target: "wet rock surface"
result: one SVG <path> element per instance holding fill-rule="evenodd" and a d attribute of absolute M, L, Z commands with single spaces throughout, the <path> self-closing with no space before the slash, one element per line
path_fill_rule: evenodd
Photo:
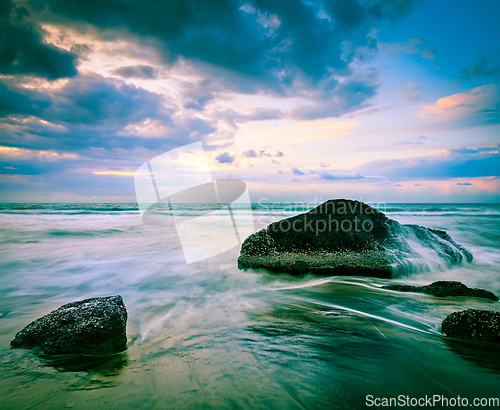
<path fill-rule="evenodd" d="M 249 236 L 243 243 L 238 261 L 238 268 L 264 268 L 271 271 L 291 273 L 305 273 L 309 272 L 325 275 L 349 275 L 391 278 L 399 273 L 423 270 L 426 266 L 426 255 L 420 254 L 416 248 L 423 249 L 446 266 L 472 261 L 472 254 L 454 241 L 446 232 L 415 225 L 403 225 L 387 217 L 383 213 L 368 205 L 358 201 L 338 199 L 328 201 L 306 213 L 272 223 L 266 228 Z"/>
<path fill-rule="evenodd" d="M 473 339 L 491 342 L 500 343 L 500 313 L 495 311 L 472 309 L 468 309 L 463 311 L 450 314 L 442 323 L 442 330 L 447 336 L 468 339 Z"/>
<path fill-rule="evenodd" d="M 109 296 L 92 298 L 66 304 L 55 310 L 32 322 L 19 332 L 11 342 L 13 348 L 35 349 L 45 354 L 62 354 L 81 353 L 93 355 L 104 355 L 116 353 L 124 350 L 127 342 L 126 332 L 127 312 L 121 296 Z"/>
<path fill-rule="evenodd" d="M 481 298 L 497 301 L 499 300 L 497 296 L 491 292 L 483 289 L 471 288 L 460 282 L 454 281 L 438 281 L 426 286 L 416 286 L 396 284 L 386 285 L 381 288 L 385 289 L 404 292 L 413 292 L 424 293 L 439 297 L 458 296 L 463 296 Z"/>

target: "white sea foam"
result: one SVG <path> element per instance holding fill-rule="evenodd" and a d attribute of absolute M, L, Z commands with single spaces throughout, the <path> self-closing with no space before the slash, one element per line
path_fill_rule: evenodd
<path fill-rule="evenodd" d="M 375 302 L 384 292 L 377 290 L 383 281 L 349 278 L 320 278 L 309 275 L 302 277 L 237 270 L 236 260 L 240 251 L 236 248 L 208 260 L 186 265 L 175 230 L 148 226 L 142 223 L 137 212 L 130 205 L 121 208 L 115 203 L 114 208 L 94 204 L 86 208 L 70 209 L 60 206 L 17 210 L 3 208 L 0 229 L 0 299 L 16 297 L 30 297 L 46 306 L 53 306 L 88 297 L 118 294 L 123 296 L 129 312 L 130 324 L 138 329 L 136 337 L 139 344 L 170 326 L 187 326 L 195 320 L 226 323 L 244 315 L 246 311 L 278 303 L 289 303 L 296 293 L 326 286 L 343 286 L 362 294 L 360 287 L 374 289 L 378 296 L 372 298 L 373 304 L 359 306 L 359 297 L 345 300 L 345 307 L 356 311 L 363 310 L 366 315 L 380 315 L 370 311 L 381 301 Z M 420 268 L 405 271 L 397 281 L 423 285 L 436 280 L 458 280 L 469 286 L 487 289 L 500 296 L 500 219 L 472 212 L 457 216 L 440 213 L 417 215 L 413 212 L 389 216 L 403 223 L 417 224 L 447 230 L 453 239 L 474 253 L 473 263 L 454 267 L 444 266 L 435 253 L 408 238 L 415 255 L 407 255 L 418 261 Z M 280 210 L 279 214 L 258 212 L 256 216 L 275 220 L 298 213 Z M 390 310 L 385 310 L 386 320 L 403 320 Z M 29 312 L 32 307 L 26 306 L 18 309 Z M 0 315 L 4 313 L 0 303 Z M 425 320 L 426 326 L 433 321 Z"/>

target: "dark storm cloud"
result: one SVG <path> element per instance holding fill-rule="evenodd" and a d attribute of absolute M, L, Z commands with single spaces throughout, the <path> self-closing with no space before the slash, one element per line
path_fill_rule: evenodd
<path fill-rule="evenodd" d="M 39 25 L 29 19 L 29 13 L 25 7 L 16 8 L 10 0 L 2 0 L 0 8 L 0 74 L 15 74 L 32 75 L 46 78 L 51 80 L 64 77 L 70 77 L 77 74 L 74 55 L 52 45 L 43 42 L 43 31 Z"/>
<path fill-rule="evenodd" d="M 138 121 L 145 118 L 159 118 L 161 114 L 161 96 L 132 85 L 105 79 L 99 76 L 92 77 L 79 77 L 69 82 L 63 87 L 55 91 L 51 94 L 53 105 L 40 116 L 45 120 L 57 123 L 68 123 L 90 125 L 115 124 L 119 126 Z"/>
<path fill-rule="evenodd" d="M 353 73 L 349 63 L 361 56 L 361 49 L 376 50 L 376 40 L 368 35 L 371 29 L 380 27 L 408 13 L 413 2 L 405 0 L 343 0 L 310 2 L 298 0 L 250 1 L 163 0 L 146 2 L 118 0 L 19 0 L 14 7 L 10 1 L 0 2 L 0 73 L 15 75 L 18 79 L 4 79 L 0 87 L 0 145 L 73 153 L 79 155 L 50 160 L 45 157 L 5 158 L 1 164 L 4 172 L 25 175 L 51 175 L 57 189 L 85 193 L 91 186 L 93 195 L 109 193 L 109 186 L 115 186 L 117 180 L 130 189 L 130 181 L 116 177 L 91 175 L 92 170 L 117 168 L 133 170 L 147 159 L 165 151 L 202 139 L 206 149 L 218 150 L 217 162 L 231 164 L 237 159 L 225 150 L 239 124 L 243 122 L 287 117 L 309 119 L 341 115 L 365 106 L 377 90 L 377 76 L 373 73 Z M 43 41 L 44 35 L 41 25 L 50 23 L 109 40 L 140 41 L 157 50 L 160 64 L 188 63 L 189 75 L 200 80 L 185 85 L 165 109 L 163 97 L 117 79 L 104 78 L 97 75 L 76 75 L 76 58 L 85 59 L 92 51 L 91 45 L 75 44 L 69 53 Z M 289 114 L 281 109 L 253 109 L 242 114 L 230 109 L 213 113 L 207 110 L 211 103 L 231 92 L 304 98 L 312 103 Z M 126 79 L 155 79 L 169 67 L 135 65 L 116 69 L 113 73 Z M 42 91 L 16 86 L 23 76 L 43 77 L 51 80 L 64 77 L 72 77 L 59 88 L 49 88 Z M 306 175 L 298 169 L 292 168 L 293 175 Z M 228 125 L 229 132 L 218 126 L 221 121 Z M 257 150 L 256 157 L 266 157 L 267 153 Z"/>
<path fill-rule="evenodd" d="M 37 91 L 15 86 L 12 81 L 9 87 L 0 82 L 0 145 L 37 149 L 48 149 L 81 153 L 92 155 L 87 151 L 93 147 L 103 148 L 109 157 L 116 157 L 114 149 L 132 151 L 138 148 L 146 150 L 169 150 L 193 142 L 201 140 L 217 131 L 216 121 L 187 116 L 172 116 L 177 112 L 175 108 L 165 108 L 162 96 L 115 79 L 108 79 L 95 75 L 75 77 L 60 88 L 42 91 Z M 224 141 L 232 137 L 230 133 L 225 139 L 223 135 L 217 144 L 205 141 L 205 148 L 212 149 L 224 146 Z M 133 130 L 136 125 L 141 126 L 144 122 L 154 122 L 152 129 Z M 157 127 L 161 130 L 158 135 Z"/>
<path fill-rule="evenodd" d="M 32 4 L 44 20 L 68 23 L 68 19 L 84 28 L 86 22 L 102 30 L 112 29 L 138 35 L 142 38 L 155 39 L 165 62 L 172 65 L 180 56 L 206 63 L 250 76 L 254 83 L 259 83 L 262 87 L 283 93 L 293 93 L 292 87 L 299 74 L 311 85 L 316 85 L 334 73 L 351 74 L 348 66 L 354 57 L 358 47 L 375 48 L 374 39 L 366 36 L 372 28 L 384 25 L 387 20 L 396 20 L 410 11 L 413 1 L 392 0 L 388 1 L 376 0 L 371 2 L 348 0 L 305 2 L 299 0 L 253 1 L 212 0 L 135 2 L 110 0 L 69 1 L 65 0 L 33 0 Z M 351 53 L 344 56 L 343 45 L 347 41 L 350 45 Z M 363 98 L 363 93 L 358 93 L 359 98 Z"/>
<path fill-rule="evenodd" d="M 39 149 L 79 150 L 85 147 L 98 146 L 127 148 L 137 143 L 137 139 L 118 138 L 116 133 L 122 130 L 127 124 L 147 119 L 161 119 L 166 122 L 170 121 L 170 117 L 163 107 L 161 96 L 122 82 L 105 79 L 99 76 L 86 77 L 80 76 L 67 82 L 63 87 L 42 92 L 19 87 L 10 89 L 0 83 L 0 117 L 4 118 L 0 124 L 16 125 L 16 131 L 12 133 L 12 128 L 0 127 L 0 142 L 8 145 Z M 19 119 L 34 116 L 52 124 L 65 127 L 66 132 L 61 133 L 60 128 L 40 126 L 39 120 L 35 125 L 29 122 L 19 123 Z"/>
<path fill-rule="evenodd" d="M 46 100 L 40 100 L 33 98 L 27 93 L 20 92 L 14 87 L 8 87 L 4 84 L 0 82 L 0 118 L 15 114 L 21 113 L 24 115 L 37 115 L 45 108 L 50 107 L 50 102 Z"/>
<path fill-rule="evenodd" d="M 96 155 L 92 148 L 102 149 L 101 155 L 114 158 L 118 148 L 121 152 L 167 150 L 202 139 L 207 149 L 219 149 L 228 145 L 239 123 L 287 117 L 308 119 L 338 115 L 363 106 L 376 90 L 376 76 L 352 74 L 349 68 L 357 47 L 376 47 L 373 38 L 366 38 L 370 29 L 407 13 L 410 2 L 391 1 L 383 2 L 375 1 L 368 5 L 361 1 L 344 1 L 307 3 L 298 0 L 269 2 L 257 0 L 246 3 L 228 0 L 208 1 L 165 1 L 143 2 L 108 0 L 69 1 L 55 0 L 35 1 L 22 2 L 27 8 L 13 6 L 10 1 L 2 2 L 0 16 L 5 39 L 0 46 L 0 69 L 5 73 L 40 76 L 52 79 L 75 75 L 75 55 L 83 58 L 92 51 L 86 44 L 75 44 L 70 53 L 44 42 L 41 24 L 54 23 L 100 34 L 106 39 L 135 38 L 154 45 L 166 64 L 172 64 L 181 59 L 189 59 L 199 80 L 182 86 L 179 99 L 166 110 L 162 96 L 115 79 L 106 79 L 97 75 L 75 76 L 61 87 L 42 91 L 16 86 L 18 79 L 5 80 L 0 86 L 0 142 L 5 145 L 37 149 L 48 149 Z M 289 97 L 306 95 L 314 104 L 289 113 L 276 109 L 255 109 L 242 114 L 231 109 L 206 115 L 206 106 L 223 92 L 236 92 L 248 93 L 276 93 Z M 145 65 L 119 67 L 114 73 L 124 78 L 156 78 L 156 68 Z M 204 118 L 183 115 L 181 108 L 204 112 Z M 134 128 L 148 121 L 154 126 L 134 132 Z M 342 45 L 347 40 L 350 44 L 351 54 L 345 56 Z M 220 120 L 232 128 L 225 131 L 219 127 Z M 333 77 L 337 74 L 346 77 L 343 82 Z M 43 121 L 31 120 L 33 116 Z"/>

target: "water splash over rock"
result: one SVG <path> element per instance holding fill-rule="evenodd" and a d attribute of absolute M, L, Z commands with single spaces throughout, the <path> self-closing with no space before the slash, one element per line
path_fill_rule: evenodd
<path fill-rule="evenodd" d="M 242 245 L 238 263 L 239 269 L 252 268 L 263 268 L 273 271 L 292 273 L 304 273 L 311 272 L 324 275 L 351 275 L 389 278 L 403 274 L 423 271 L 443 266 L 449 266 L 472 261 L 472 253 L 455 242 L 446 232 L 415 225 L 403 225 L 387 217 L 381 212 L 363 202 L 341 199 L 328 201 L 305 213 L 273 223 L 266 228 L 248 237 Z"/>

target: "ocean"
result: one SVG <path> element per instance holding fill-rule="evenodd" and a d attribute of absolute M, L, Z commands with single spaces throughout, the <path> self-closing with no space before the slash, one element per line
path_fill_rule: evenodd
<path fill-rule="evenodd" d="M 285 409 L 369 408 L 377 398 L 397 398 L 411 404 L 411 399 L 439 396 L 438 408 L 447 399 L 466 398 L 471 405 L 475 398 L 499 397 L 500 357 L 498 346 L 450 339 L 441 334 L 440 323 L 451 312 L 472 308 L 500 311 L 499 302 L 464 297 L 438 298 L 423 294 L 393 292 L 380 288 L 390 282 L 423 285 L 439 280 L 458 280 L 470 287 L 484 288 L 500 296 L 500 204 L 376 204 L 378 209 L 399 222 L 446 230 L 455 241 L 473 252 L 474 262 L 452 267 L 443 266 L 430 258 L 426 267 L 418 272 L 404 273 L 392 279 L 345 277 L 298 276 L 237 269 L 239 246 L 206 260 L 187 265 L 175 228 L 143 224 L 135 204 L 0 204 L 0 397 L 2 409 L 60 408 Z M 68 302 L 91 297 L 121 294 L 128 310 L 128 351 L 109 357 L 70 356 L 40 357 L 27 350 L 9 349 L 13 336 L 31 321 Z M 314 204 L 252 204 L 256 231 L 275 221 L 312 209 Z M 196 211 L 196 205 L 177 206 L 173 212 L 184 216 Z"/>

